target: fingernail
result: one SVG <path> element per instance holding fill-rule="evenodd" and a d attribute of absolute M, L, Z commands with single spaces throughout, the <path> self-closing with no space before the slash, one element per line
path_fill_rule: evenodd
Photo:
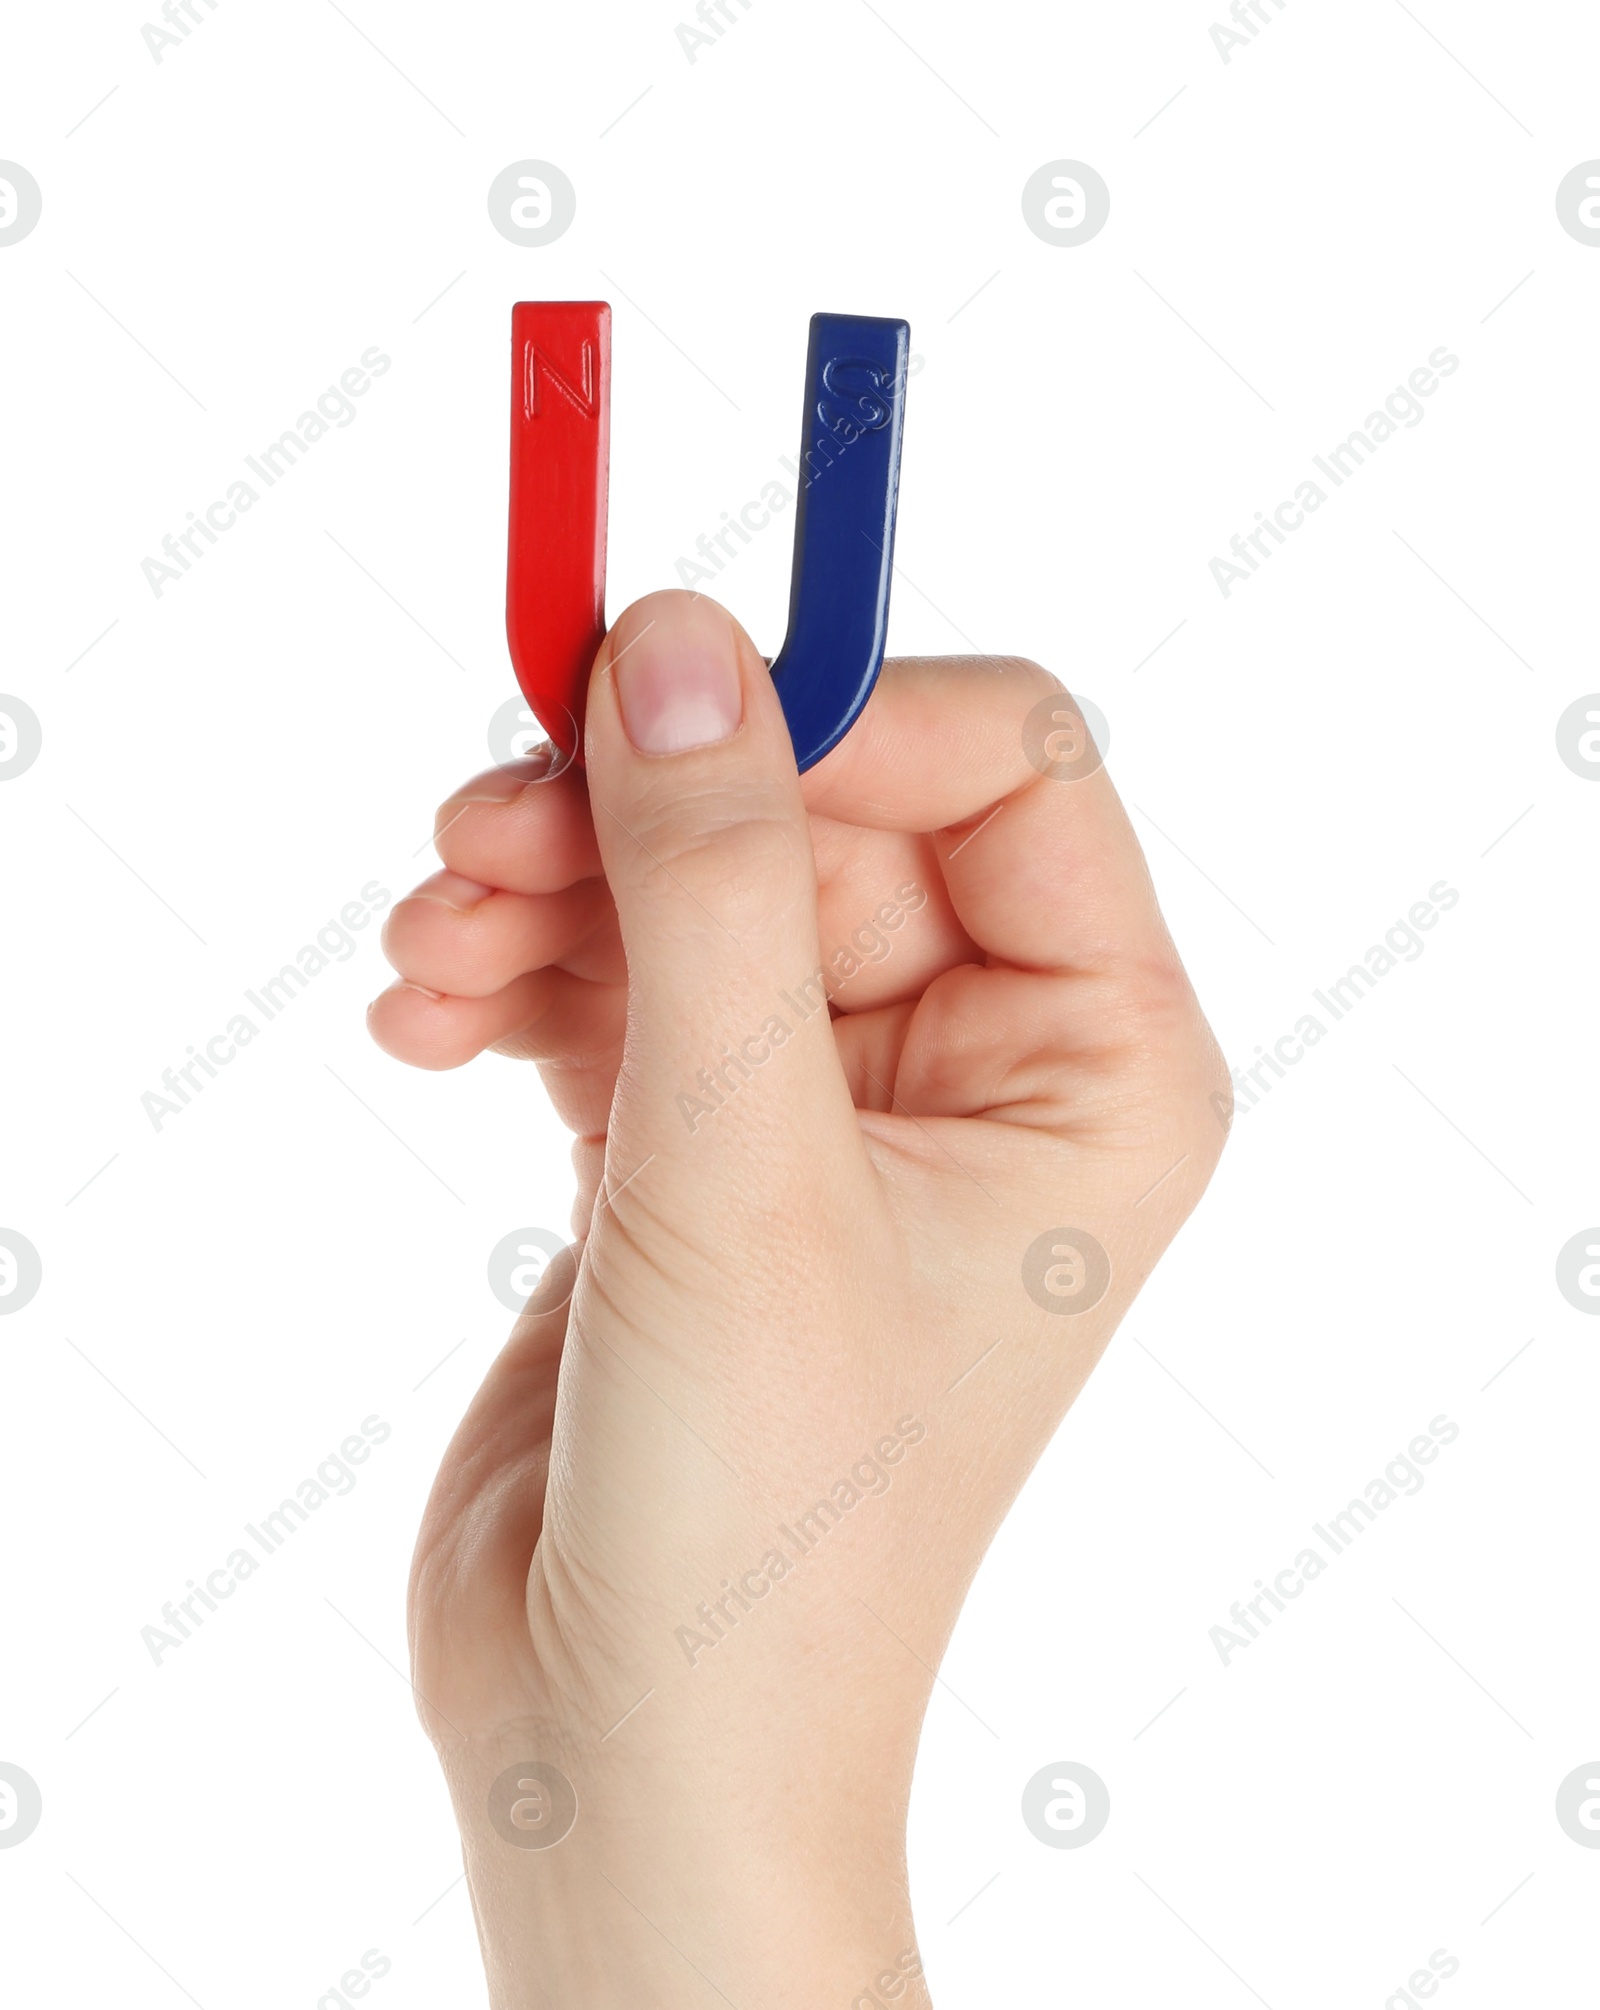
<path fill-rule="evenodd" d="M 436 830 L 441 821 L 452 821 L 468 804 L 502 804 L 516 798 L 524 788 L 552 778 L 555 749 L 546 742 L 526 756 L 503 764 L 476 777 L 445 801 L 436 813 Z"/>
<path fill-rule="evenodd" d="M 623 722 L 631 744 L 643 754 L 670 754 L 724 741 L 738 728 L 742 717 L 742 697 L 733 630 L 727 617 L 713 602 L 697 599 L 672 602 L 628 635 L 629 618 L 625 616 L 614 632 L 612 658 Z"/>
<path fill-rule="evenodd" d="M 439 1002 L 446 995 L 408 980 L 398 980 L 371 1001 L 366 1008 L 366 1015 L 369 1021 L 377 1011 L 385 998 L 397 992 L 410 991 L 418 993 L 432 1002 Z"/>
<path fill-rule="evenodd" d="M 494 889 L 446 869 L 435 875 L 416 889 L 410 898 L 432 900 L 463 913 L 469 913 L 487 897 Z"/>

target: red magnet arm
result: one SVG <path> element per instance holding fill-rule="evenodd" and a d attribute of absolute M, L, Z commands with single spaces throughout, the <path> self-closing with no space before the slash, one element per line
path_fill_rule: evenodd
<path fill-rule="evenodd" d="M 610 307 L 604 302 L 522 302 L 513 307 L 513 364 L 506 625 L 509 651 L 519 685 L 543 728 L 565 756 L 580 758 L 588 674 L 604 635 L 610 390 Z"/>

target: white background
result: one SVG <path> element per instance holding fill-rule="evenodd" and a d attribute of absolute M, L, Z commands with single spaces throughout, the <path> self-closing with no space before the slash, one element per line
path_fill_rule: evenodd
<path fill-rule="evenodd" d="M 414 1525 L 441 1447 L 510 1320 L 486 1285 L 487 1251 L 519 1225 L 568 1226 L 566 1148 L 530 1070 L 490 1057 L 457 1076 L 409 1074 L 366 1043 L 361 1009 L 387 978 L 373 928 L 159 1133 L 139 1100 L 371 880 L 395 897 L 430 866 L 431 805 L 487 760 L 487 721 L 513 690 L 502 631 L 509 304 L 519 297 L 607 297 L 616 308 L 610 607 L 650 589 L 792 454 L 807 317 L 817 307 L 907 316 L 923 366 L 910 389 L 892 649 L 1030 653 L 1097 702 L 1172 925 L 1230 1060 L 1246 1065 L 1442 878 L 1460 902 L 1237 1128 L 1220 1174 L 1027 1489 L 970 1598 L 927 1723 L 911 1838 L 919 1937 L 940 2005 L 1380 2006 L 1438 1948 L 1459 1959 L 1448 2007 L 1587 2001 L 1599 1860 L 1556 1824 L 1557 1784 L 1600 1752 L 1592 1565 L 1599 1328 L 1556 1291 L 1556 1251 L 1594 1221 L 1594 786 L 1557 759 L 1556 718 L 1600 682 L 1593 636 L 1596 252 L 1558 226 L 1556 184 L 1600 150 L 1591 10 L 1293 0 L 1224 64 L 1205 4 L 996 9 L 759 0 L 690 64 L 671 3 L 552 9 L 223 0 L 157 65 L 132 5 L 16 9 L 0 84 L 0 151 L 38 178 L 43 221 L 0 255 L 5 689 L 40 715 L 43 755 L 1 790 L 9 964 L 1 1220 L 43 1253 L 43 1288 L 0 1327 L 0 1506 L 6 1534 L 0 1756 L 39 1781 L 44 1821 L 0 1862 L 8 2001 L 307 2008 L 371 1947 L 390 1957 L 382 2010 L 482 2000 L 454 1827 L 404 1682 L 403 1582 Z M 390 1441 L 195 1637 L 154 1666 L 139 1632 L 372 1413 Z M 1438 1414 L 1460 1437 L 1262 1638 L 1224 1668 L 1207 1634 Z M 393 365 L 330 436 L 158 599 L 139 567 L 373 344 Z M 1207 567 L 1442 344 L 1461 364 L 1400 434 L 1226 600 Z M 576 224 L 548 249 L 516 248 L 489 227 L 490 179 L 527 156 L 559 163 L 578 190 Z M 1102 1774 L 1113 1817 L 1091 1848 L 1045 1850 L 1019 1819 L 1022 1784 L 1062 1758 Z M 1019 206 L 1027 176 L 1063 156 L 1092 163 L 1111 187 L 1110 224 L 1078 249 L 1041 243 Z M 786 608 L 788 530 L 774 526 L 715 588 L 770 649 Z"/>

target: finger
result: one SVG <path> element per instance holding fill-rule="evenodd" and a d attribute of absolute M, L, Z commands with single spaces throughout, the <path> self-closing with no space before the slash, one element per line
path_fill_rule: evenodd
<path fill-rule="evenodd" d="M 384 1052 L 410 1065 L 433 1071 L 457 1068 L 522 1027 L 538 1009 L 546 973 L 531 973 L 489 999 L 456 998 L 402 979 L 387 987 L 367 1008 L 368 1031 Z"/>
<path fill-rule="evenodd" d="M 959 922 L 947 894 L 932 841 L 917 834 L 864 830 L 812 815 L 810 826 L 820 883 L 819 920 L 821 959 L 831 1003 L 837 1011 L 852 1014 L 918 996 L 934 976 L 982 955 Z"/>
<path fill-rule="evenodd" d="M 600 867 L 584 778 L 573 766 L 553 770 L 547 747 L 524 760 L 484 772 L 458 790 L 440 806 L 435 819 L 435 846 L 444 864 L 461 875 L 510 891 L 528 894 L 555 892 L 598 874 Z"/>
<path fill-rule="evenodd" d="M 626 950 L 630 994 L 629 1057 L 612 1129 L 612 1147 L 663 1163 L 651 1186 L 671 1204 L 703 1209 L 705 1180 L 721 1177 L 737 1184 L 740 1204 L 758 1204 L 795 1176 L 797 1155 L 862 1154 L 831 1034 L 818 948 L 815 864 L 788 729 L 764 661 L 724 609 L 701 597 L 672 591 L 630 607 L 601 647 L 588 700 L 586 755 L 596 831 Z M 696 1144 L 697 1108 L 717 1120 L 718 1151 L 711 1155 Z M 695 1178 L 662 1177 L 693 1163 Z"/>
<path fill-rule="evenodd" d="M 599 880 L 584 881 L 559 893 L 535 896 L 500 891 L 447 870 L 433 875 L 397 905 L 385 923 L 382 940 L 385 955 L 401 976 L 413 983 L 460 997 L 488 998 L 529 970 L 567 961 L 585 940 L 608 927 L 613 918 L 609 897 L 602 898 Z"/>
<path fill-rule="evenodd" d="M 1050 733 L 1083 722 L 1059 682 L 1034 663 L 1012 658 L 957 657 L 944 659 L 900 659 L 886 665 L 872 699 L 851 734 L 806 778 L 807 805 L 821 814 L 880 828 L 938 831 L 937 852 L 959 922 L 986 953 L 1030 968 L 1062 970 L 1173 959 L 1142 852 L 1104 767 L 1092 757 L 1046 774 L 1036 762 Z"/>
<path fill-rule="evenodd" d="M 986 954 L 1030 971 L 1159 973 L 1182 983 L 1181 967 L 1161 914 L 1143 850 L 1104 767 L 1079 782 L 1052 780 L 1029 765 L 1030 774 L 988 811 L 938 833 L 935 842 L 947 890 L 961 923 Z"/>
<path fill-rule="evenodd" d="M 490 1048 L 539 1063 L 561 1121 L 579 1132 L 602 1130 L 621 1054 L 626 1000 L 620 987 L 591 984 L 554 969 L 524 975 L 493 997 L 478 999 L 447 996 L 401 981 L 384 991 L 368 1008 L 368 1027 L 377 1044 L 400 1061 L 431 1070 L 455 1069 Z"/>
<path fill-rule="evenodd" d="M 1027 659 L 975 656 L 887 659 L 863 713 L 843 740 L 801 779 L 808 810 L 847 824 L 888 830 L 929 831 L 961 821 L 1011 791 L 1028 767 L 1018 768 L 1021 746 L 1018 722 L 1037 701 L 1061 687 L 1057 679 Z"/>

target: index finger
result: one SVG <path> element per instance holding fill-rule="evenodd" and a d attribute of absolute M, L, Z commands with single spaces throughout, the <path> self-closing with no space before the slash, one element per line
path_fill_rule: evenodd
<path fill-rule="evenodd" d="M 1128 961 L 1169 963 L 1174 957 L 1140 845 L 1103 765 L 1083 736 L 1083 719 L 1059 680 L 1030 660 L 1011 657 L 891 658 L 862 717 L 840 745 L 801 779 L 807 807 L 819 814 L 872 829 L 932 831 L 951 898 L 964 929 L 987 953 L 1022 968 L 1041 970 L 1101 968 Z M 1053 733 L 1086 750 L 1074 761 L 1050 760 Z"/>

